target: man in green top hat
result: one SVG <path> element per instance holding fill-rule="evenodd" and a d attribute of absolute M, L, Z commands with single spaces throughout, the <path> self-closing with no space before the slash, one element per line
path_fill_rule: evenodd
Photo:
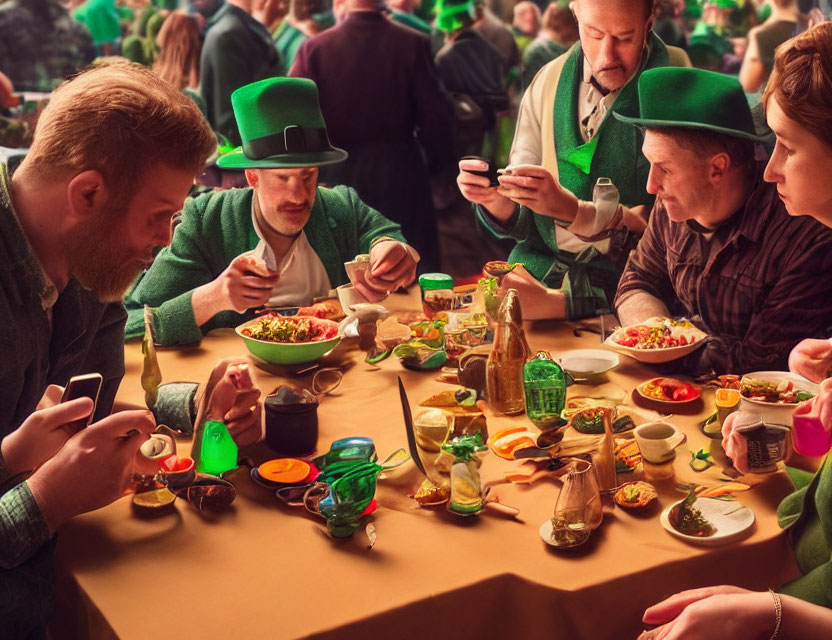
<path fill-rule="evenodd" d="M 232 93 L 232 103 L 243 145 L 217 161 L 221 168 L 243 169 L 250 187 L 206 194 L 187 202 L 169 248 L 162 250 L 128 295 L 128 338 L 141 335 L 141 305 L 153 307 L 157 343 L 168 345 L 199 342 L 204 332 L 217 327 L 233 327 L 254 316 L 254 311 L 266 305 L 280 307 L 309 305 L 316 297 L 326 296 L 333 287 L 349 282 L 344 265 L 358 254 L 370 253 L 370 267 L 363 279 L 355 281 L 355 289 L 371 302 L 413 281 L 419 254 L 406 244 L 398 226 L 362 202 L 354 189 L 340 185 L 330 189 L 317 186 L 318 167 L 343 161 L 348 154 L 330 144 L 318 101 L 317 87 L 310 79 L 272 78 L 245 86 Z"/>
<path fill-rule="evenodd" d="M 580 40 L 570 50 L 541 69 L 523 96 L 510 157 L 512 175 L 500 177 L 500 187 L 490 187 L 487 180 L 467 172 L 484 168 L 475 160 L 461 160 L 458 184 L 464 196 L 476 205 L 478 221 L 492 234 L 517 240 L 509 260 L 523 263 L 526 267 L 506 281 L 519 290 L 525 317 L 585 317 L 609 307 L 626 255 L 643 229 L 652 198 L 644 191 L 648 165 L 639 152 L 641 136 L 613 118 L 612 113 L 638 114 L 637 80 L 646 69 L 689 64 L 684 51 L 666 45 L 652 33 L 653 0 L 573 0 L 571 5 L 578 23 Z M 623 207 L 612 206 L 596 215 L 592 189 L 600 177 L 613 181 Z"/>
<path fill-rule="evenodd" d="M 826 334 L 832 307 L 832 231 L 812 219 L 789 217 L 775 186 L 762 180 L 762 165 L 755 160 L 755 143 L 759 141 L 743 91 L 736 77 L 699 69 L 664 68 L 646 71 L 639 80 L 640 117 L 615 114 L 619 121 L 646 129 L 642 151 L 651 164 L 646 190 L 657 197 L 647 229 L 627 263 L 614 301 L 622 326 L 634 325 L 654 316 L 688 316 L 711 336 L 703 347 L 676 364 L 679 370 L 691 374 L 741 374 L 756 370 L 786 370 L 789 352 L 802 338 Z"/>

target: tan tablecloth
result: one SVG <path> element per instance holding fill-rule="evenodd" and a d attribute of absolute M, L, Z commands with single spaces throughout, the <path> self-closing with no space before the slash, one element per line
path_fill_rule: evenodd
<path fill-rule="evenodd" d="M 744 541 L 712 549 L 691 546 L 670 536 L 659 523 L 659 511 L 682 496 L 669 484 L 660 485 L 659 508 L 642 517 L 606 506 L 603 525 L 583 548 L 568 553 L 552 551 L 538 536 L 539 525 L 551 517 L 559 482 L 546 479 L 532 486 L 501 485 L 496 490 L 502 502 L 521 508 L 519 522 L 489 513 L 469 518 L 423 509 L 406 496 L 422 480 L 413 463 L 382 477 L 378 486 L 377 545 L 368 551 L 362 532 L 343 542 L 328 538 L 323 521 L 278 503 L 270 492 L 254 484 L 244 469 L 231 477 L 239 493 L 231 511 L 207 518 L 180 500 L 176 514 L 149 521 L 132 517 L 129 498 L 74 520 L 59 534 L 63 628 L 71 633 L 130 638 L 173 637 L 227 638 L 231 637 L 432 638 L 632 638 L 642 627 L 639 619 L 645 607 L 683 588 L 728 582 L 751 588 L 775 587 L 798 574 L 791 550 L 776 524 L 775 508 L 791 487 L 783 472 L 754 479 L 761 483 L 738 497 L 758 516 L 753 534 Z M 333 440 L 350 435 L 372 436 L 380 456 L 407 445 L 395 377 L 403 377 L 412 405 L 447 387 L 431 374 L 405 371 L 394 357 L 375 367 L 363 363 L 363 352 L 352 351 L 353 364 L 335 394 L 323 398 L 319 411 L 319 451 L 326 451 Z M 229 331 L 219 331 L 192 349 L 160 350 L 159 359 L 165 381 L 204 380 L 217 358 L 245 354 L 243 343 Z M 676 459 L 676 481 L 706 483 L 719 480 L 718 467 L 698 475 L 688 468 L 689 452 L 709 445 L 696 427 L 713 404 L 708 391 L 701 414 L 670 419 L 689 434 Z M 588 332 L 576 339 L 571 325 L 550 322 L 526 327 L 531 349 L 546 348 L 556 355 L 570 349 L 598 346 L 598 337 Z M 141 404 L 139 344 L 127 345 L 127 371 L 118 399 Z M 621 367 L 609 374 L 610 383 L 629 390 L 655 373 L 623 355 Z M 514 463 L 487 455 L 482 470 L 484 482 L 499 477 Z M 282 380 L 255 366 L 256 382 L 266 394 Z M 390 309 L 415 308 L 415 296 L 392 296 Z M 490 432 L 514 422 L 528 424 L 524 417 L 491 420 Z M 262 445 L 248 452 L 262 460 L 269 458 Z M 585 394 L 593 389 L 576 385 L 569 393 Z M 309 376 L 294 382 L 309 385 Z"/>

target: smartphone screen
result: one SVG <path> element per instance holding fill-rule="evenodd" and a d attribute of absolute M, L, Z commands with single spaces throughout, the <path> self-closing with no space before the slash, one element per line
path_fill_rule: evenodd
<path fill-rule="evenodd" d="M 87 397 L 93 400 L 94 406 L 89 416 L 74 423 L 79 429 L 89 425 L 95 412 L 95 408 L 103 381 L 102 375 L 96 373 L 77 376 L 73 376 L 67 384 L 61 399 L 61 403 L 83 397 Z"/>

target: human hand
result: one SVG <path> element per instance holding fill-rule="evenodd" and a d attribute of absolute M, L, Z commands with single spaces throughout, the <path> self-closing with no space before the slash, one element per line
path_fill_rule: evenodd
<path fill-rule="evenodd" d="M 0 72 L 0 107 L 8 109 L 18 106 L 20 101 L 19 97 L 14 94 L 14 90 L 12 82 L 7 76 Z"/>
<path fill-rule="evenodd" d="M 133 471 L 133 460 L 141 445 L 150 435 L 156 426 L 151 411 L 133 410 L 113 414 L 85 428 L 70 438 L 62 448 L 33 474 L 27 482 L 49 528 L 53 531 L 64 522 L 77 515 L 103 507 L 122 496 L 129 487 Z"/>
<path fill-rule="evenodd" d="M 578 198 L 568 190 L 562 187 L 548 170 L 541 166 L 531 165 L 518 165 L 511 168 L 511 173 L 499 177 L 500 186 L 497 192 L 516 203 L 524 206 L 539 214 L 565 221 L 570 221 L 574 220 L 578 210 Z"/>
<path fill-rule="evenodd" d="M 725 419 L 722 426 L 722 434 L 723 436 L 722 445 L 727 457 L 731 459 L 736 470 L 743 474 L 747 473 L 749 469 L 747 455 L 748 449 L 747 440 L 734 429 L 734 422 L 739 412 L 734 412 Z"/>
<path fill-rule="evenodd" d="M 3 457 L 9 470 L 13 475 L 35 469 L 54 456 L 79 429 L 79 423 L 72 422 L 88 417 L 94 409 L 94 402 L 89 398 L 80 398 L 61 404 L 59 394 L 57 403 L 52 403 L 52 397 L 61 388 L 55 385 L 50 385 L 36 410 L 14 431 L 4 438 L 0 444 Z"/>
<path fill-rule="evenodd" d="M 643 618 L 644 623 L 663 625 L 658 628 L 641 634 L 638 640 L 715 640 L 720 638 L 738 640 L 766 637 L 774 628 L 774 609 L 771 596 L 765 592 L 754 592 L 728 585 L 723 585 L 681 592 L 647 609 Z"/>
<path fill-rule="evenodd" d="M 459 161 L 459 173 L 457 177 L 457 184 L 463 196 L 469 201 L 482 206 L 497 219 L 505 221 L 510 218 L 514 210 L 514 203 L 499 193 L 497 186 L 491 186 L 488 178 L 470 173 L 469 171 L 488 171 L 488 164 L 480 160 L 467 159 Z"/>
<path fill-rule="evenodd" d="M 265 305 L 271 297 L 271 291 L 280 278 L 278 274 L 266 268 L 263 262 L 256 259 L 249 253 L 244 253 L 234 259 L 226 269 L 213 282 L 214 293 L 219 310 L 233 310 L 241 314 L 249 309 Z"/>
<path fill-rule="evenodd" d="M 226 359 L 216 365 L 212 378 L 218 375 L 222 376 L 211 389 L 207 404 L 206 419 L 222 421 L 232 437 L 238 445 L 245 446 L 258 441 L 261 435 L 260 420 L 261 411 L 260 392 L 251 379 L 249 366 L 245 362 Z"/>
<path fill-rule="evenodd" d="M 793 372 L 798 374 L 815 383 L 821 383 L 824 379 L 832 377 L 832 340 L 806 339 L 799 343 L 792 350 L 789 356 L 789 369 Z"/>
<path fill-rule="evenodd" d="M 565 299 L 563 293 L 559 290 L 548 288 L 530 274 L 523 265 L 518 265 L 511 271 L 501 278 L 498 293 L 503 298 L 510 288 L 516 289 L 521 305 L 523 318 L 527 320 L 544 319 L 560 319 L 565 318 Z"/>
<path fill-rule="evenodd" d="M 619 226 L 628 228 L 631 232 L 642 235 L 646 229 L 648 223 L 646 217 L 649 213 L 646 206 L 642 205 L 632 207 L 623 207 L 623 215 Z"/>
<path fill-rule="evenodd" d="M 418 252 L 407 244 L 394 240 L 388 240 L 376 243 L 370 251 L 370 267 L 363 271 L 363 280 L 357 280 L 354 284 L 356 290 L 371 302 L 382 300 L 389 293 L 412 283 L 415 277 L 417 264 L 420 258 Z"/>
<path fill-rule="evenodd" d="M 800 404 L 793 413 L 793 417 L 814 418 L 820 423 L 822 427 L 827 433 L 832 432 L 832 378 L 827 378 L 820 383 L 818 393 L 815 397 Z M 804 427 L 802 420 L 794 420 L 794 430 L 797 431 Z M 797 441 L 798 435 L 794 435 Z"/>

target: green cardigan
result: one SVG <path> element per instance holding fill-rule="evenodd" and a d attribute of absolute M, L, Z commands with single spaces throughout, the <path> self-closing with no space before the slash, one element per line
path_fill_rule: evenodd
<path fill-rule="evenodd" d="M 183 210 L 182 221 L 177 227 L 170 246 L 163 249 L 157 256 L 153 264 L 136 282 L 125 300 L 128 311 L 127 339 L 143 335 L 143 305 L 153 307 L 156 342 L 161 345 L 177 345 L 198 343 L 206 332 L 216 328 L 235 326 L 255 316 L 252 311 L 242 314 L 231 311 L 220 312 L 200 328 L 195 322 L 191 300 L 192 290 L 213 280 L 220 275 L 236 256 L 255 248 L 259 241 L 252 224 L 251 213 L 253 189 L 247 188 L 208 193 L 187 202 Z M 353 259 L 357 254 L 369 252 L 372 241 L 382 235 L 405 241 L 398 226 L 361 201 L 355 190 L 344 185 L 331 189 L 318 187 L 316 199 L 304 231 L 310 244 L 321 260 L 333 287 L 349 282 L 343 263 Z"/>
<path fill-rule="evenodd" d="M 832 609 L 832 456 L 827 456 L 823 464 L 807 486 L 794 492 L 783 500 L 778 509 L 779 522 L 786 530 L 795 552 L 797 563 L 804 575 L 783 586 L 781 592 Z"/>

